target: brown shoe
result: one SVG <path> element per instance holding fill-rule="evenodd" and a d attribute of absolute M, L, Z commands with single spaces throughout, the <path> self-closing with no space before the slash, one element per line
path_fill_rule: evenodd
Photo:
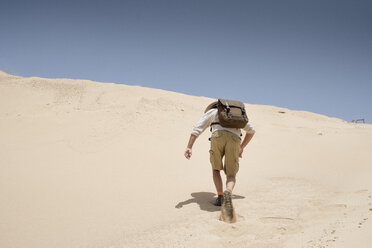
<path fill-rule="evenodd" d="M 233 207 L 232 202 L 232 195 L 231 191 L 227 190 L 225 191 L 224 191 L 222 208 L 221 209 L 221 220 L 231 223 L 235 222 L 235 216 Z"/>
<path fill-rule="evenodd" d="M 217 199 L 216 200 L 213 204 L 213 205 L 217 206 L 221 206 L 224 198 L 223 199 L 223 195 L 218 195 Z"/>

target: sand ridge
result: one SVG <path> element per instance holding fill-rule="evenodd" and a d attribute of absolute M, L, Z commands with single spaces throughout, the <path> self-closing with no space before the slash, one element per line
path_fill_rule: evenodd
<path fill-rule="evenodd" d="M 190 131 L 212 99 L 140 87 L 96 82 L 85 80 L 30 78 L 19 77 L 0 72 L 0 223 L 0 247 L 206 247 L 349 247 L 354 242 L 357 247 L 368 247 L 369 234 L 372 229 L 371 168 L 372 126 L 368 124 L 357 124 L 313 113 L 263 105 L 245 104 L 250 120 L 257 132 L 241 159 L 233 202 L 238 217 L 236 223 L 230 224 L 219 221 L 219 209 L 213 206 L 214 190 L 208 156 L 210 132 L 206 131 L 195 143 L 192 160 L 188 161 L 182 156 Z"/>

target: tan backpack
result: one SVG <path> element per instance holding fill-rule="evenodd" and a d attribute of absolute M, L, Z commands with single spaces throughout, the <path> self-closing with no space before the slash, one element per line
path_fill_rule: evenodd
<path fill-rule="evenodd" d="M 213 108 L 217 108 L 218 110 L 218 116 L 219 122 L 214 122 L 210 125 L 219 124 L 224 127 L 231 128 L 244 128 L 248 122 L 248 118 L 246 114 L 245 107 L 243 103 L 239 101 L 230 100 L 222 99 L 218 99 L 218 101 L 212 103 L 206 108 L 205 112 L 206 112 Z"/>

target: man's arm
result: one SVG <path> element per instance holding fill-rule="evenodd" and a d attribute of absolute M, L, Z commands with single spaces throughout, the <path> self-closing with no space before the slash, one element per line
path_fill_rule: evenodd
<path fill-rule="evenodd" d="M 190 159 L 192 155 L 192 148 L 195 141 L 200 134 L 204 132 L 207 127 L 210 126 L 210 125 L 217 114 L 217 109 L 212 109 L 210 110 L 204 114 L 195 126 L 190 136 L 188 144 L 185 152 L 184 155 L 187 159 Z"/>
<path fill-rule="evenodd" d="M 242 156 L 244 149 L 248 144 L 250 142 L 254 135 L 254 133 L 246 133 L 246 134 L 242 143 L 241 144 L 239 155 L 240 158 L 242 158 Z"/>
<path fill-rule="evenodd" d="M 192 148 L 194 143 L 197 138 L 197 136 L 191 134 L 189 139 L 187 147 L 185 152 L 184 155 L 187 159 L 190 159 L 192 155 Z"/>

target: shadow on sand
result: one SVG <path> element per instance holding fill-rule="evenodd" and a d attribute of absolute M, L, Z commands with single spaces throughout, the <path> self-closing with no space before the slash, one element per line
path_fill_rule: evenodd
<path fill-rule="evenodd" d="M 189 204 L 194 203 L 198 204 L 200 209 L 204 211 L 213 212 L 220 211 L 220 207 L 214 206 L 213 204 L 216 198 L 216 194 L 215 193 L 207 192 L 195 192 L 190 194 L 193 197 L 185 201 L 180 202 L 174 207 L 177 208 L 181 208 L 185 205 Z M 245 197 L 233 194 L 232 199 L 244 199 Z"/>

